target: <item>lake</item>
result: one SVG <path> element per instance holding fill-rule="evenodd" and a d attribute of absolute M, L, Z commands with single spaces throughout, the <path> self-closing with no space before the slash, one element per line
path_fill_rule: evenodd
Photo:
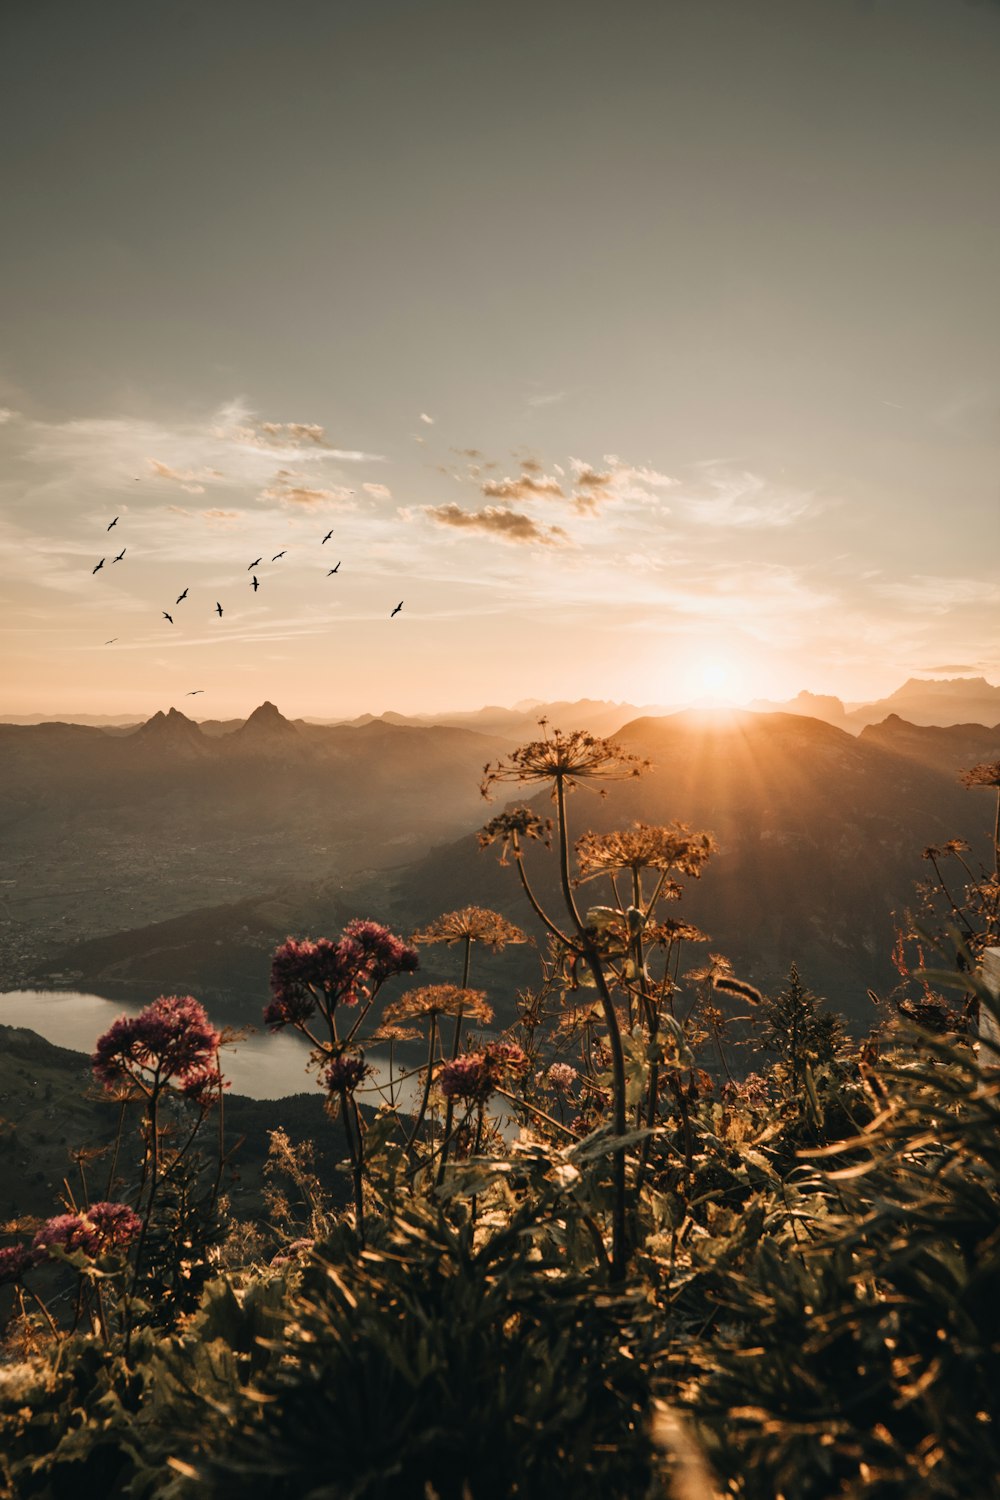
<path fill-rule="evenodd" d="M 135 1015 L 144 1007 L 81 992 L 25 990 L 0 993 L 0 1024 L 31 1029 L 50 1043 L 87 1054 L 92 1054 L 97 1038 L 122 1014 Z M 313 1075 L 304 1073 L 310 1046 L 293 1031 L 271 1034 L 263 1030 L 223 1050 L 223 1073 L 232 1083 L 232 1092 L 258 1099 L 276 1099 L 296 1093 L 312 1092 L 318 1088 Z M 384 1078 L 386 1060 L 375 1053 L 365 1054 L 380 1082 Z M 412 1099 L 416 1086 L 415 1079 L 403 1090 L 403 1100 Z M 377 1094 L 365 1092 L 361 1097 L 372 1106 L 379 1102 Z"/>

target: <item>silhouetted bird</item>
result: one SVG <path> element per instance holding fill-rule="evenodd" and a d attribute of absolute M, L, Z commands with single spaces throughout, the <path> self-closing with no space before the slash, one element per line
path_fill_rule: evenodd
<path fill-rule="evenodd" d="M 116 516 L 106 529 L 109 532 L 117 523 L 120 517 Z"/>
<path fill-rule="evenodd" d="M 390 615 L 390 618 L 394 617 L 403 607 L 403 601 L 400 602 L 393 610 Z"/>
<path fill-rule="evenodd" d="M 188 595 L 188 590 L 186 587 L 185 589 L 175 602 L 177 604 L 183 601 Z"/>
<path fill-rule="evenodd" d="M 162 615 L 168 622 L 173 623 L 173 619 L 171 615 L 163 610 Z"/>
<path fill-rule="evenodd" d="M 189 690 L 184 696 L 190 696 L 199 694 L 204 692 L 204 690 Z"/>
<path fill-rule="evenodd" d="M 281 551 L 272 558 L 272 562 L 279 559 L 285 555 L 285 551 Z"/>
<path fill-rule="evenodd" d="M 223 608 L 219 602 L 217 602 L 216 607 L 216 611 L 220 618 L 222 617 L 223 613 Z"/>
<path fill-rule="evenodd" d="M 251 586 L 256 593 L 259 587 L 259 582 L 255 574 L 252 578 Z"/>
<path fill-rule="evenodd" d="M 124 558 L 125 553 L 127 549 L 123 548 L 121 552 L 113 558 L 113 563 L 116 563 Z"/>
<path fill-rule="evenodd" d="M 341 565 L 339 560 L 337 565 L 329 571 L 327 576 L 331 576 L 338 572 L 340 565 Z"/>
<path fill-rule="evenodd" d="M 262 558 L 260 556 L 255 562 L 250 565 L 247 570 L 251 571 L 262 562 Z"/>
<path fill-rule="evenodd" d="M 111 639 L 105 642 L 105 644 L 111 644 L 116 642 L 118 638 L 111 638 Z"/>
<path fill-rule="evenodd" d="M 92 575 L 99 571 L 104 566 L 105 558 L 102 558 L 96 566 L 92 571 Z"/>
<path fill-rule="evenodd" d="M 333 529 L 331 529 L 322 540 L 324 544 L 332 537 L 333 533 Z"/>

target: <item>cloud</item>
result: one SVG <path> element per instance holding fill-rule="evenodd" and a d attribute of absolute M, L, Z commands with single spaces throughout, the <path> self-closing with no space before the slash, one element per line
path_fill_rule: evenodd
<path fill-rule="evenodd" d="M 776 485 L 750 470 L 740 470 L 716 461 L 700 464 L 701 476 L 693 485 L 678 491 L 687 518 L 705 526 L 715 528 L 778 528 L 788 526 L 817 510 L 818 504 L 813 494 Z"/>
<path fill-rule="evenodd" d="M 382 499 L 392 499 L 391 491 L 388 486 L 378 483 L 364 483 L 362 486 L 363 491 L 375 498 Z"/>
<path fill-rule="evenodd" d="M 925 675 L 947 674 L 951 673 L 960 674 L 969 674 L 981 671 L 984 663 L 974 663 L 970 664 L 945 664 L 914 669 Z"/>
<path fill-rule="evenodd" d="M 282 505 L 299 506 L 312 509 L 330 505 L 340 509 L 354 509 L 353 490 L 343 486 L 329 487 L 311 487 L 300 484 L 291 484 L 283 480 L 261 490 L 257 497 L 261 501 L 271 501 Z"/>
<path fill-rule="evenodd" d="M 995 607 L 1000 605 L 1000 585 L 984 579 L 949 577 L 934 575 L 914 575 L 907 580 L 876 585 L 875 592 L 898 606 L 920 612 L 943 616 L 960 607 Z"/>
<path fill-rule="evenodd" d="M 296 421 L 280 422 L 259 419 L 238 400 L 223 405 L 216 413 L 210 436 L 224 443 L 259 449 L 269 453 L 293 451 L 299 459 L 331 458 L 349 462 L 380 461 L 381 455 L 336 447 L 327 440 L 325 429 L 319 424 Z"/>
<path fill-rule="evenodd" d="M 541 526 L 528 516 L 505 508 L 489 506 L 478 512 L 463 511 L 456 503 L 435 507 L 424 507 L 422 512 L 440 525 L 483 532 L 515 544 L 539 544 L 549 546 L 564 546 L 570 544 L 570 538 L 560 526 Z"/>
<path fill-rule="evenodd" d="M 19 414 L 8 408 L 0 408 L 0 425 L 5 425 L 14 419 Z"/>
<path fill-rule="evenodd" d="M 464 457 L 474 462 L 483 460 L 485 456 L 482 451 L 476 448 L 452 448 L 450 451 L 461 457 Z"/>
<path fill-rule="evenodd" d="M 213 482 L 225 478 L 217 468 L 205 468 L 198 470 L 179 471 L 160 461 L 149 458 L 147 463 L 156 476 L 177 483 L 187 492 L 193 494 L 203 494 L 206 490 L 203 481 Z"/>
<path fill-rule="evenodd" d="M 558 403 L 565 399 L 567 394 L 564 390 L 545 394 L 538 394 L 526 397 L 526 402 L 528 406 L 534 409 L 541 408 Z"/>
<path fill-rule="evenodd" d="M 434 425 L 436 420 L 425 412 L 420 412 L 420 421 L 427 425 Z"/>
<path fill-rule="evenodd" d="M 522 500 L 540 497 L 566 498 L 562 487 L 557 479 L 543 474 L 537 478 L 528 472 L 516 478 L 510 476 L 497 480 L 486 480 L 480 486 L 483 494 L 489 498 L 509 500 Z"/>

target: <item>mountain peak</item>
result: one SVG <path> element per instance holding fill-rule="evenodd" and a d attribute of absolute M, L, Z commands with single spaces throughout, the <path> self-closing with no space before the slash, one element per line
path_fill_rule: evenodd
<path fill-rule="evenodd" d="M 279 725 L 293 728 L 291 722 L 285 718 L 274 704 L 266 699 L 262 704 L 257 707 L 245 721 L 244 729 L 251 725 L 262 726 L 275 726 Z"/>

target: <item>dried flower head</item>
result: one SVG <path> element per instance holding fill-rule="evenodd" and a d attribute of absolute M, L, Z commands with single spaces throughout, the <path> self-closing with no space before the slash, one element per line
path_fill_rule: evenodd
<path fill-rule="evenodd" d="M 181 1089 L 194 1076 L 200 1077 L 206 1068 L 216 1069 L 221 1035 L 211 1024 L 203 1007 L 190 996 L 160 997 L 134 1017 L 121 1017 L 99 1038 L 91 1061 L 96 1076 L 109 1092 L 125 1086 L 148 1094 L 169 1083 Z"/>
<path fill-rule="evenodd" d="M 388 1024 L 396 1024 L 402 1021 L 444 1016 L 472 1018 L 482 1024 L 489 1024 L 493 1018 L 493 1012 L 487 1002 L 484 991 L 463 988 L 451 983 L 425 986 L 406 992 L 386 1008 L 384 1019 Z"/>
<path fill-rule="evenodd" d="M 677 822 L 664 826 L 652 826 L 636 821 L 631 829 L 601 834 L 587 831 L 575 844 L 583 878 L 620 871 L 650 869 L 663 873 L 676 870 L 689 877 L 699 878 L 702 868 L 717 847 L 711 833 L 693 831 L 685 824 Z"/>
<path fill-rule="evenodd" d="M 371 1071 L 361 1052 L 354 1053 L 343 1053 L 331 1059 L 320 1075 L 320 1080 L 330 1092 L 353 1092 Z"/>
<path fill-rule="evenodd" d="M 478 942 L 488 945 L 495 951 L 501 950 L 508 944 L 521 944 L 527 941 L 525 934 L 496 911 L 475 906 L 470 906 L 442 915 L 413 935 L 413 942 L 419 944 L 446 943 L 450 945 L 463 941 Z"/>
<path fill-rule="evenodd" d="M 523 1049 L 516 1043 L 495 1041 L 487 1044 L 483 1053 L 485 1061 L 498 1079 L 506 1077 L 519 1078 L 526 1073 L 530 1065 L 529 1059 Z"/>
<path fill-rule="evenodd" d="M 981 763 L 960 774 L 960 780 L 966 787 L 985 786 L 1000 788 L 1000 760 Z"/>
<path fill-rule="evenodd" d="M 644 939 L 648 947 L 654 945 L 668 948 L 671 944 L 684 941 L 697 942 L 707 942 L 711 939 L 694 925 L 682 920 L 668 918 L 655 923 L 648 924 L 644 930 Z"/>
<path fill-rule="evenodd" d="M 459 1099 L 468 1103 L 485 1103 L 493 1091 L 496 1079 L 493 1071 L 483 1053 L 467 1053 L 442 1064 L 438 1077 L 439 1089 L 446 1099 Z"/>
<path fill-rule="evenodd" d="M 82 1214 L 65 1214 L 49 1218 L 36 1233 L 31 1246 L 36 1253 L 43 1254 L 58 1248 L 68 1253 L 79 1249 L 92 1257 L 99 1252 L 101 1237 L 96 1227 Z"/>
<path fill-rule="evenodd" d="M 530 807 L 521 806 L 507 810 L 488 821 L 477 837 L 481 850 L 499 841 L 501 848 L 500 864 L 507 865 L 509 852 L 519 857 L 522 841 L 539 841 L 549 846 L 553 820 L 540 818 Z"/>
<path fill-rule="evenodd" d="M 488 798 L 492 787 L 498 782 L 511 781 L 524 783 L 553 781 L 553 797 L 558 786 L 568 789 L 585 780 L 612 780 L 638 777 L 648 764 L 610 739 L 602 738 L 579 729 L 565 733 L 557 728 L 549 732 L 543 720 L 545 738 L 520 746 L 502 759 L 485 767 L 481 790 L 483 796 Z"/>

